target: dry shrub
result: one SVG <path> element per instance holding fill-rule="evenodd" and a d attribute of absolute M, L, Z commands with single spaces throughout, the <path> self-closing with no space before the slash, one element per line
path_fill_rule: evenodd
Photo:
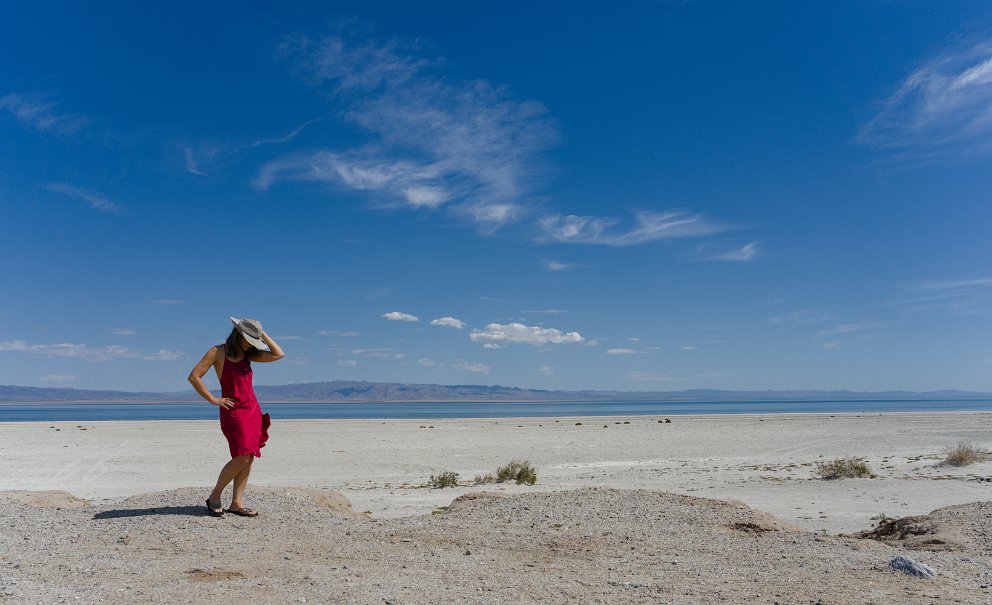
<path fill-rule="evenodd" d="M 989 454 L 987 451 L 980 449 L 970 442 L 966 441 L 962 441 L 952 447 L 948 447 L 944 452 L 946 457 L 943 463 L 949 465 L 959 467 L 981 462 L 985 462 L 989 460 Z"/>
<path fill-rule="evenodd" d="M 874 478 L 875 476 L 870 467 L 862 458 L 850 457 L 852 458 L 842 458 L 827 462 L 817 462 L 814 471 L 818 476 L 824 479 L 857 478 Z"/>
<path fill-rule="evenodd" d="M 495 477 L 489 473 L 484 474 L 475 476 L 473 482 L 476 485 L 482 485 L 492 483 L 496 481 Z"/>
<path fill-rule="evenodd" d="M 438 475 L 432 475 L 429 480 L 431 487 L 437 489 L 449 487 L 457 487 L 459 474 L 448 470 L 447 472 L 443 472 Z"/>
<path fill-rule="evenodd" d="M 518 485 L 522 484 L 533 485 L 537 479 L 536 471 L 532 465 L 527 461 L 519 461 L 515 460 L 504 466 L 497 469 L 496 480 L 500 482 L 511 481 L 515 481 Z"/>

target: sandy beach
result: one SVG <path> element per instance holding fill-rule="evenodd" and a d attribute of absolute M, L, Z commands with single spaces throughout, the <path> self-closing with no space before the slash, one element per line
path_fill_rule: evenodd
<path fill-rule="evenodd" d="M 225 603 L 252 594 L 251 602 L 619 602 L 824 602 L 991 602 L 992 544 L 988 509 L 974 503 L 992 501 L 992 462 L 957 468 L 941 464 L 944 449 L 964 440 L 989 448 L 991 413 L 705 416 L 547 418 L 464 420 L 274 420 L 271 438 L 253 472 L 248 504 L 262 511 L 262 519 L 210 519 L 201 504 L 226 456 L 226 444 L 215 422 L 0 423 L 0 485 L 5 513 L 0 569 L 6 569 L 0 602 L 157 602 L 193 594 Z M 958 537 L 939 549 L 845 537 L 875 527 L 879 514 L 895 518 L 928 514 L 941 508 L 973 520 L 970 527 L 939 530 Z M 471 485 L 473 479 L 515 459 L 527 460 L 538 470 L 536 485 Z M 877 476 L 870 479 L 822 480 L 815 475 L 816 462 L 863 456 Z M 889 559 L 901 553 L 938 568 L 938 577 L 922 581 L 887 569 Z M 459 487 L 432 490 L 428 477 L 449 470 L 460 474 Z M 220 544 L 247 544 L 255 554 L 233 557 L 216 554 Z M 141 560 L 161 572 L 128 576 L 115 572 Z M 767 572 L 748 571 L 761 586 L 744 588 L 734 562 Z M 787 570 L 788 583 L 771 571 L 792 555 L 807 562 Z M 118 593 L 84 579 L 95 574 L 121 581 Z M 290 588 L 288 578 L 306 578 L 318 589 Z M 184 586 L 168 588 L 170 575 L 183 578 Z M 488 565 L 473 561 L 476 552 L 488 552 Z M 292 572 L 282 569 L 303 558 L 306 564 Z M 48 575 L 48 588 L 31 583 Z M 251 570 L 268 568 L 264 581 Z M 442 576 L 458 587 L 433 582 Z M 64 570 L 91 568 L 74 576 Z"/>

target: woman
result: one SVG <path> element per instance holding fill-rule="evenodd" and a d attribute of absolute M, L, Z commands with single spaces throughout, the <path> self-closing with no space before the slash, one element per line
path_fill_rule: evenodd
<path fill-rule="evenodd" d="M 233 480 L 233 497 L 227 512 L 240 516 L 253 517 L 258 515 L 257 511 L 245 507 L 243 499 L 254 457 L 261 457 L 260 448 L 266 444 L 269 414 L 262 414 L 252 386 L 251 362 L 274 362 L 284 357 L 284 353 L 277 343 L 263 331 L 260 323 L 250 319 L 238 319 L 231 317 L 234 327 L 225 344 L 212 347 L 190 373 L 188 380 L 202 397 L 219 408 L 221 428 L 229 444 L 231 460 L 222 468 L 215 487 L 205 503 L 211 516 L 220 517 L 224 515 L 221 499 L 224 490 Z M 215 397 L 201 380 L 211 367 L 215 368 L 221 387 L 221 398 Z"/>

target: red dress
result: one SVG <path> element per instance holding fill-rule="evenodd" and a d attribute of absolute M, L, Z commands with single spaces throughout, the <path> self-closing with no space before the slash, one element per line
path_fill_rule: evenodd
<path fill-rule="evenodd" d="M 246 354 L 239 363 L 232 361 L 225 356 L 220 382 L 222 397 L 230 398 L 236 403 L 229 409 L 219 408 L 221 428 L 228 441 L 232 458 L 245 455 L 261 456 L 260 448 L 264 446 L 267 439 L 270 419 L 268 414 L 262 414 L 252 386 L 252 373 L 250 361 Z"/>

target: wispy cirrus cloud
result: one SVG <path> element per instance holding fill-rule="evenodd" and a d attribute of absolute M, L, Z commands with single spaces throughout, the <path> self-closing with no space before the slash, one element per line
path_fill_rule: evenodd
<path fill-rule="evenodd" d="M 257 139 L 252 143 L 251 147 L 256 148 L 264 145 L 283 144 L 291 141 L 301 134 L 307 127 L 315 123 L 319 122 L 324 118 L 317 118 L 308 120 L 285 135 L 266 139 Z"/>
<path fill-rule="evenodd" d="M 861 333 L 879 327 L 879 324 L 864 322 L 847 322 L 819 330 L 817 333 L 817 338 L 833 337 Z"/>
<path fill-rule="evenodd" d="M 129 358 L 156 361 L 171 361 L 185 355 L 181 352 L 171 351 L 164 349 L 149 353 L 134 350 L 130 348 L 121 346 L 92 346 L 84 344 L 65 343 L 49 344 L 33 344 L 23 340 L 0 341 L 0 351 L 27 353 L 47 357 L 62 357 L 83 359 L 94 362 L 106 362 L 114 359 Z"/>
<path fill-rule="evenodd" d="M 897 298 L 890 302 L 889 306 L 899 306 L 915 312 L 931 312 L 959 316 L 967 316 L 986 315 L 992 313 L 992 276 L 979 278 L 952 280 L 926 280 L 903 285 L 898 289 Z"/>
<path fill-rule="evenodd" d="M 754 259 L 759 253 L 759 242 L 751 242 L 738 249 L 731 250 L 717 255 L 710 256 L 708 260 L 719 261 L 744 262 Z"/>
<path fill-rule="evenodd" d="M 375 348 L 371 349 L 354 349 L 350 351 L 350 354 L 355 356 L 368 358 L 383 359 L 405 359 L 407 355 L 390 348 Z"/>
<path fill-rule="evenodd" d="M 860 129 L 856 140 L 862 144 L 895 151 L 909 159 L 929 159 L 992 152 L 992 39 L 949 50 L 927 61 L 903 80 L 893 94 L 882 103 L 880 111 Z"/>
<path fill-rule="evenodd" d="M 518 323 L 503 324 L 491 323 L 482 330 L 473 330 L 469 338 L 474 342 L 497 347 L 509 344 L 524 344 L 540 346 L 559 344 L 573 344 L 580 343 L 586 340 L 577 332 L 566 332 L 553 328 L 546 328 L 538 326 L 528 326 Z"/>
<path fill-rule="evenodd" d="M 58 111 L 59 103 L 52 100 L 50 96 L 45 94 L 32 92 L 33 93 L 10 93 L 0 97 L 0 110 L 4 110 L 25 128 L 41 132 L 57 134 L 71 134 L 76 132 L 86 125 L 87 120 L 82 117 Z"/>
<path fill-rule="evenodd" d="M 50 375 L 41 376 L 40 379 L 43 382 L 59 383 L 72 382 L 76 380 L 76 376 L 70 375 L 48 374 Z"/>
<path fill-rule="evenodd" d="M 334 147 L 276 158 L 263 166 L 254 180 L 255 186 L 264 190 L 285 179 L 324 182 L 371 194 L 378 204 L 433 210 L 443 205 L 487 231 L 520 220 L 527 212 L 533 184 L 538 175 L 538 155 L 557 140 L 556 129 L 542 103 L 515 99 L 508 89 L 482 80 L 460 80 L 440 75 L 443 59 L 420 57 L 420 48 L 401 42 L 358 41 L 344 31 L 316 41 L 302 36 L 285 42 L 280 53 L 293 64 L 297 73 L 316 86 L 327 88 L 338 113 L 367 136 L 365 142 L 348 148 Z"/>
<path fill-rule="evenodd" d="M 109 199 L 103 194 L 99 192 L 63 183 L 48 183 L 45 188 L 50 191 L 85 201 L 91 208 L 106 212 L 112 212 L 120 209 L 119 205 Z"/>
<path fill-rule="evenodd" d="M 358 336 L 358 332 L 352 331 L 328 330 L 321 330 L 316 333 L 321 336 L 353 337 Z"/>
<path fill-rule="evenodd" d="M 674 376 L 666 374 L 662 374 L 640 371 L 631 371 L 626 374 L 625 377 L 630 380 L 641 382 L 683 382 L 687 380 L 685 377 Z"/>
<path fill-rule="evenodd" d="M 777 325 L 812 324 L 822 323 L 834 321 L 838 319 L 835 315 L 830 314 L 818 309 L 804 309 L 787 313 L 783 315 L 770 317 L 767 321 L 768 324 Z"/>
<path fill-rule="evenodd" d="M 627 348 L 611 348 L 606 351 L 606 355 L 631 355 L 636 354 L 639 352 L 633 349 Z"/>
<path fill-rule="evenodd" d="M 548 215 L 539 220 L 543 240 L 563 243 L 586 244 L 596 244 L 614 246 L 629 246 L 661 240 L 707 236 L 724 231 L 727 227 L 712 222 L 704 216 L 680 210 L 670 210 L 665 212 L 645 211 L 635 211 L 632 224 L 623 225 L 621 219 L 606 217 L 570 215 Z"/>
<path fill-rule="evenodd" d="M 548 259 L 543 261 L 543 265 L 546 270 L 553 272 L 559 272 L 568 270 L 576 266 L 574 263 L 566 263 L 555 260 Z"/>

